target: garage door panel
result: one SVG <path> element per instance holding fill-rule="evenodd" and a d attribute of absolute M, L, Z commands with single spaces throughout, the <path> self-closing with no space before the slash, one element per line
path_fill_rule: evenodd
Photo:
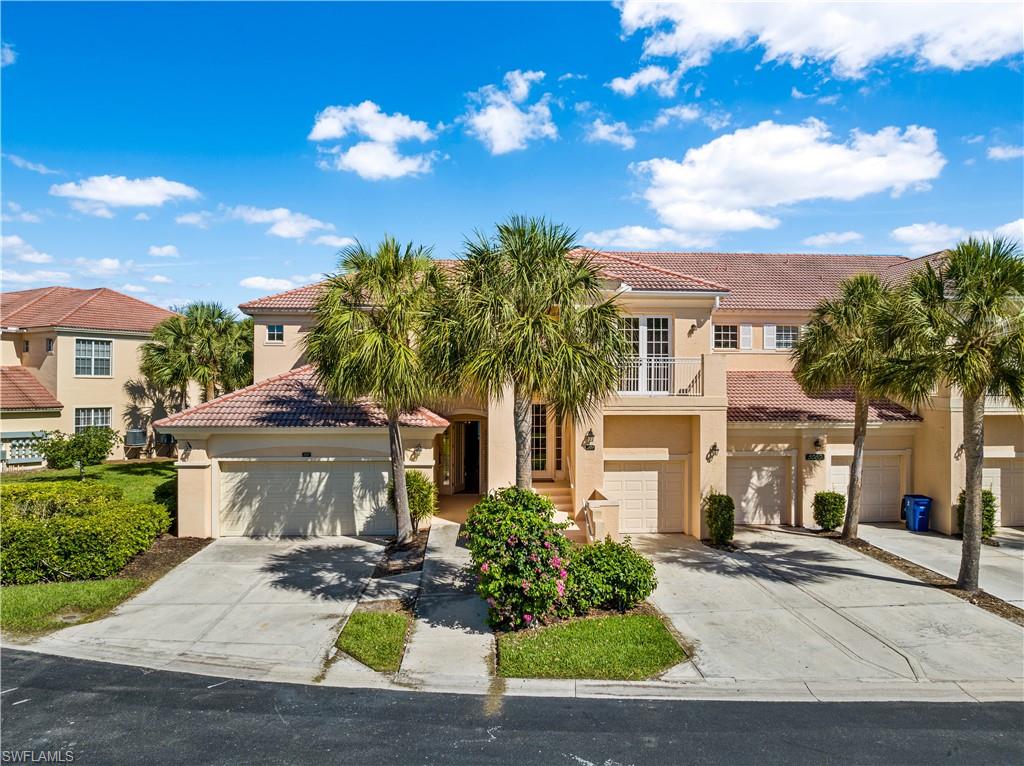
<path fill-rule="evenodd" d="M 895 455 L 885 455 L 879 456 L 865 455 L 862 476 L 862 502 L 859 520 L 863 522 L 888 522 L 899 521 L 901 497 L 900 484 L 900 457 Z M 830 478 L 831 489 L 847 497 L 852 457 L 833 457 Z"/>
<path fill-rule="evenodd" d="M 392 534 L 395 530 L 395 519 L 387 501 L 388 472 L 377 465 L 364 463 L 326 464 L 314 467 L 284 463 L 227 464 L 221 465 L 221 486 L 220 535 L 225 536 L 312 536 L 366 534 Z"/>
<path fill-rule="evenodd" d="M 996 523 L 1001 526 L 1024 526 L 1024 459 L 998 458 L 989 458 L 984 461 L 983 472 L 983 487 L 993 492 L 998 507 Z"/>
<path fill-rule="evenodd" d="M 638 534 L 656 532 L 682 532 L 684 514 L 683 493 L 685 473 L 682 461 L 610 461 L 605 464 L 604 490 L 608 497 L 619 502 L 619 532 L 625 534 Z"/>
<path fill-rule="evenodd" d="M 758 525 L 783 523 L 789 492 L 789 461 L 786 457 L 729 457 L 727 471 L 727 490 L 736 507 L 736 524 Z"/>

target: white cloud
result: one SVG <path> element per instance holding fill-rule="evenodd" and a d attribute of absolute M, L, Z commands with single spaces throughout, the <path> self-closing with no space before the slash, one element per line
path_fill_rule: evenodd
<path fill-rule="evenodd" d="M 292 211 L 286 208 L 262 209 L 249 206 L 238 206 L 226 209 L 229 217 L 251 224 L 271 224 L 267 234 L 283 238 L 302 240 L 311 232 L 319 230 L 333 231 L 334 226 L 311 217 L 302 213 Z"/>
<path fill-rule="evenodd" d="M 811 247 L 826 248 L 836 245 L 859 241 L 863 239 L 863 235 L 855 231 L 847 231 L 843 232 L 828 232 L 807 237 L 803 240 L 803 244 Z"/>
<path fill-rule="evenodd" d="M 584 74 L 568 72 L 561 75 L 557 78 L 559 82 L 575 80 L 584 80 L 588 79 L 588 75 Z"/>
<path fill-rule="evenodd" d="M 60 271 L 38 270 L 30 272 L 20 272 L 4 269 L 0 269 L 0 282 L 15 284 L 46 283 L 61 283 L 70 281 L 71 275 L 66 272 Z"/>
<path fill-rule="evenodd" d="M 582 237 L 582 243 L 597 248 L 617 248 L 646 250 L 662 248 L 699 248 L 709 246 L 712 242 L 710 237 L 677 231 L 670 228 L 650 228 L 642 226 L 625 226 L 617 228 L 587 233 Z"/>
<path fill-rule="evenodd" d="M 0 249 L 3 253 L 5 258 L 11 256 L 21 261 L 31 263 L 39 264 L 48 263 L 53 260 L 52 256 L 46 253 L 37 250 L 19 236 L 15 235 L 3 235 L 0 239 Z"/>
<path fill-rule="evenodd" d="M 0 67 L 6 67 L 16 62 L 17 54 L 11 45 L 5 42 L 0 45 Z"/>
<path fill-rule="evenodd" d="M 499 155 L 526 148 L 531 140 L 547 138 L 556 139 L 559 133 L 552 120 L 550 105 L 550 94 L 545 94 L 533 104 L 526 105 L 532 85 L 542 81 L 545 76 L 544 72 L 515 70 L 505 73 L 504 88 L 494 85 L 486 85 L 470 95 L 476 106 L 471 106 L 459 120 L 466 124 L 468 132 L 479 139 L 493 155 Z"/>
<path fill-rule="evenodd" d="M 619 4 L 622 29 L 627 35 L 642 31 L 648 34 L 643 44 L 645 57 L 676 57 L 682 70 L 707 64 L 716 52 L 760 46 L 765 61 L 787 64 L 797 69 L 807 63 L 827 64 L 836 77 L 863 77 L 870 65 L 887 58 L 912 59 L 918 68 L 946 68 L 956 71 L 989 64 L 1019 52 L 1024 41 L 1020 33 L 1024 19 L 1021 3 L 914 3 L 908 2 L 862 3 L 753 2 L 709 3 L 699 0 L 653 3 L 636 0 L 625 0 Z"/>
<path fill-rule="evenodd" d="M 963 139 L 965 143 L 970 144 L 975 144 L 983 142 L 985 139 L 985 135 L 975 135 L 965 136 Z"/>
<path fill-rule="evenodd" d="M 355 244 L 354 238 L 334 235 L 321 235 L 314 240 L 313 244 L 323 245 L 341 249 L 342 248 Z"/>
<path fill-rule="evenodd" d="M 840 94 L 833 94 L 817 98 L 816 103 L 823 105 L 833 105 L 837 103 L 840 99 Z"/>
<path fill-rule="evenodd" d="M 650 182 L 643 195 L 659 217 L 671 229 L 694 231 L 719 231 L 777 227 L 779 220 L 766 212 L 776 207 L 814 199 L 851 200 L 887 190 L 896 197 L 908 188 L 922 188 L 940 172 L 946 161 L 938 149 L 934 130 L 913 125 L 903 130 L 891 126 L 872 134 L 854 131 L 846 142 L 835 142 L 825 123 L 812 118 L 798 125 L 783 125 L 768 121 L 721 136 L 702 146 L 688 150 L 681 161 L 661 157 L 636 164 L 633 168 Z"/>
<path fill-rule="evenodd" d="M 626 77 L 615 77 L 607 85 L 615 92 L 628 97 L 633 97 L 640 89 L 651 88 L 659 95 L 665 97 L 671 97 L 675 95 L 678 85 L 679 73 L 671 74 L 663 67 L 655 65 L 649 65 Z"/>
<path fill-rule="evenodd" d="M 1009 160 L 1024 157 L 1024 146 L 994 146 L 987 149 L 987 158 L 995 160 Z"/>
<path fill-rule="evenodd" d="M 148 252 L 149 255 L 155 257 L 178 257 L 180 254 L 177 247 L 169 244 L 161 246 L 153 245 L 149 247 Z"/>
<path fill-rule="evenodd" d="M 146 178 L 132 179 L 122 176 L 103 175 L 90 177 L 82 181 L 51 185 L 49 193 L 54 196 L 72 198 L 71 207 L 80 212 L 104 218 L 114 217 L 109 207 L 137 207 L 160 206 L 167 202 L 182 199 L 194 199 L 200 196 L 198 190 L 185 184 L 157 176 Z"/>
<path fill-rule="evenodd" d="M 7 204 L 9 212 L 3 213 L 0 219 L 5 222 L 40 223 L 42 220 L 41 216 L 34 212 L 24 210 L 21 205 L 10 200 Z"/>
<path fill-rule="evenodd" d="M 147 278 L 147 281 L 158 284 L 168 284 L 172 283 L 172 279 L 164 275 L 156 274 L 152 276 Z"/>
<path fill-rule="evenodd" d="M 1021 218 L 998 227 L 993 232 L 998 236 L 1015 239 L 1019 242 L 1024 243 L 1024 218 Z"/>
<path fill-rule="evenodd" d="M 810 98 L 811 94 L 801 92 L 801 91 L 794 86 L 791 89 L 791 97 L 800 100 Z"/>
<path fill-rule="evenodd" d="M 149 292 L 149 288 L 143 285 L 128 283 L 121 285 L 120 290 L 131 293 L 145 293 Z"/>
<path fill-rule="evenodd" d="M 212 217 L 212 213 L 208 211 L 199 211 L 182 214 L 175 217 L 175 222 L 184 225 L 190 225 L 201 229 L 205 229 L 209 228 Z"/>
<path fill-rule="evenodd" d="M 138 221 L 146 221 L 150 220 L 150 216 L 144 212 L 138 212 L 133 218 L 133 220 Z"/>
<path fill-rule="evenodd" d="M 607 123 L 601 118 L 596 118 L 588 127 L 584 139 L 589 142 L 610 142 L 628 150 L 634 148 L 636 144 L 636 140 L 626 123 L 621 121 L 617 122 Z"/>
<path fill-rule="evenodd" d="M 294 275 L 288 278 L 276 278 L 261 276 L 246 277 L 239 282 L 240 286 L 252 289 L 282 291 L 317 282 L 323 279 L 323 274 L 311 274 L 309 275 Z"/>
<path fill-rule="evenodd" d="M 389 179 L 429 172 L 437 156 L 435 152 L 403 156 L 396 146 L 403 141 L 415 140 L 424 142 L 436 139 L 436 132 L 429 127 L 426 122 L 415 120 L 402 113 L 385 114 L 375 102 L 367 100 L 357 105 L 341 106 L 330 106 L 318 113 L 308 139 L 314 141 L 335 141 L 351 136 L 361 136 L 366 139 L 346 148 L 335 146 L 324 151 L 333 156 L 332 161 L 321 161 L 321 167 L 354 172 L 364 179 L 373 180 Z"/>
<path fill-rule="evenodd" d="M 58 174 L 62 171 L 52 169 L 43 164 L 30 161 L 17 155 L 5 153 L 3 156 L 16 167 L 28 170 L 36 173 L 45 175 L 52 174 Z"/>
<path fill-rule="evenodd" d="M 908 252 L 915 255 L 924 255 L 939 251 L 953 245 L 968 232 L 964 228 L 931 222 L 927 223 L 917 223 L 896 228 L 891 231 L 891 236 L 896 240 L 905 245 Z"/>
<path fill-rule="evenodd" d="M 134 261 L 129 261 L 123 262 L 116 258 L 102 258 L 93 260 L 84 258 L 76 258 L 74 262 L 76 266 L 82 274 L 97 277 L 108 277 L 117 275 L 131 270 L 134 265 Z"/>
<path fill-rule="evenodd" d="M 671 107 L 661 109 L 653 122 L 652 127 L 656 129 L 663 128 L 674 122 L 692 122 L 698 120 L 701 116 L 701 110 L 697 107 L 690 105 L 678 105 Z"/>

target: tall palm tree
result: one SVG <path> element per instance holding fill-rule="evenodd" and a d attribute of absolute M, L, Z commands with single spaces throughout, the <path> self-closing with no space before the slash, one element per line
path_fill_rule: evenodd
<path fill-rule="evenodd" d="M 344 402 L 370 398 L 385 410 L 388 422 L 391 468 L 397 517 L 397 541 L 401 544 L 411 540 L 412 530 L 405 476 L 405 460 L 400 428 L 400 416 L 431 399 L 437 380 L 428 366 L 421 341 L 442 277 L 427 248 L 399 244 L 393 237 L 386 237 L 372 252 L 357 243 L 342 250 L 339 272 L 328 279 L 316 308 L 316 324 L 304 339 L 307 358 L 314 367 L 317 381 L 328 395 Z"/>
<path fill-rule="evenodd" d="M 854 448 L 847 494 L 847 508 L 842 534 L 845 539 L 857 538 L 862 494 L 862 474 L 870 401 L 884 393 L 878 382 L 879 371 L 886 358 L 887 348 L 880 336 L 878 321 L 889 301 L 892 292 L 874 274 L 862 274 L 848 278 L 841 283 L 838 297 L 818 304 L 792 352 L 795 378 L 808 394 L 817 394 L 843 387 L 853 388 L 855 403 L 853 444 Z"/>
<path fill-rule="evenodd" d="M 495 237 L 478 234 L 467 242 L 454 289 L 463 380 L 481 397 L 500 399 L 510 388 L 512 393 L 516 448 L 516 485 L 527 489 L 532 483 L 531 437 L 532 403 L 536 397 L 551 406 L 559 423 L 568 417 L 581 418 L 594 412 L 602 400 L 617 389 L 627 348 L 618 324 L 620 314 L 614 299 L 603 295 L 600 270 L 583 250 L 573 254 L 576 233 L 543 219 L 514 216 L 498 226 Z"/>
<path fill-rule="evenodd" d="M 173 389 L 186 396 L 189 384 L 194 381 L 201 388 L 204 402 L 252 382 L 252 323 L 250 319 L 240 321 L 219 303 L 195 302 L 183 308 L 181 313 L 169 318 L 154 328 L 152 338 L 141 347 L 141 370 L 156 386 Z"/>
<path fill-rule="evenodd" d="M 963 397 L 963 452 L 966 468 L 962 555 L 957 587 L 971 591 L 978 589 L 982 524 L 982 474 L 984 458 L 984 431 L 985 399 L 987 395 L 1007 397 L 1017 408 L 1024 408 L 1024 262 L 1020 244 L 1005 238 L 981 239 L 973 237 L 961 242 L 936 263 L 912 274 L 904 287 L 897 294 L 894 309 L 883 316 L 884 329 L 896 352 L 893 361 L 885 367 L 884 381 L 893 393 L 917 405 L 927 403 L 939 381 L 959 390 Z"/>

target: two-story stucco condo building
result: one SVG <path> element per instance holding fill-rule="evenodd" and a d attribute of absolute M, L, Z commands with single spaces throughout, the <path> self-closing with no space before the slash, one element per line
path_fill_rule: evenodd
<path fill-rule="evenodd" d="M 43 432 L 57 430 L 70 433 L 92 426 L 109 426 L 123 435 L 131 424 L 124 420 L 130 399 L 125 390 L 126 381 L 139 378 L 139 348 L 157 324 L 174 314 L 164 309 L 104 287 L 88 290 L 65 287 L 48 287 L 0 293 L 0 431 L 4 468 L 40 466 L 42 460 L 31 445 Z M 110 456 L 116 459 L 125 458 L 125 447 L 122 441 Z"/>
<path fill-rule="evenodd" d="M 853 399 L 848 390 L 809 398 L 792 378 L 790 350 L 818 300 L 835 295 L 842 278 L 867 271 L 893 281 L 922 262 L 895 256 L 599 252 L 595 256 L 624 313 L 623 328 L 635 350 L 636 362 L 623 371 L 619 393 L 606 401 L 600 414 L 584 422 L 557 423 L 542 402 L 533 406 L 533 474 L 535 488 L 548 494 L 590 535 L 668 532 L 705 536 L 699 500 L 708 491 L 726 492 L 736 500 L 738 524 L 812 525 L 812 499 L 818 490 L 846 491 L 852 452 Z M 199 536 L 392 532 L 395 521 L 386 504 L 388 445 L 383 414 L 370 404 L 337 406 L 317 391 L 302 355 L 302 338 L 311 325 L 318 284 L 243 303 L 255 322 L 255 385 L 163 420 L 157 425 L 187 446 L 180 463 L 179 525 L 182 534 Z M 864 479 L 863 520 L 898 520 L 901 494 L 917 492 L 934 498 L 932 527 L 951 533 L 956 523 L 953 507 L 964 481 L 961 400 L 954 391 L 938 390 L 929 408 L 916 412 L 889 401 L 874 402 L 871 411 Z M 442 494 L 478 493 L 514 483 L 514 443 L 511 396 L 491 402 L 467 398 L 439 413 L 420 409 L 403 420 L 407 465 L 433 476 Z M 1003 403 L 991 400 L 986 417 L 986 483 L 999 497 L 1003 525 L 1024 525 L 1024 415 Z"/>

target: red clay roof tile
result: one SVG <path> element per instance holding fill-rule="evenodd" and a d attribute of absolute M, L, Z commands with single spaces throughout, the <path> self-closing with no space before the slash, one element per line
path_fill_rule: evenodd
<path fill-rule="evenodd" d="M 57 326 L 73 328 L 131 332 L 149 332 L 162 321 L 174 315 L 172 312 L 108 288 L 99 288 L 87 290 L 67 287 L 48 287 L 29 290 L 0 293 L 0 322 L 3 326 L 24 328 Z"/>
<path fill-rule="evenodd" d="M 18 365 L 0 366 L 0 410 L 6 411 L 29 410 L 49 410 L 62 409 L 63 405 L 53 395 L 27 368 Z"/>

